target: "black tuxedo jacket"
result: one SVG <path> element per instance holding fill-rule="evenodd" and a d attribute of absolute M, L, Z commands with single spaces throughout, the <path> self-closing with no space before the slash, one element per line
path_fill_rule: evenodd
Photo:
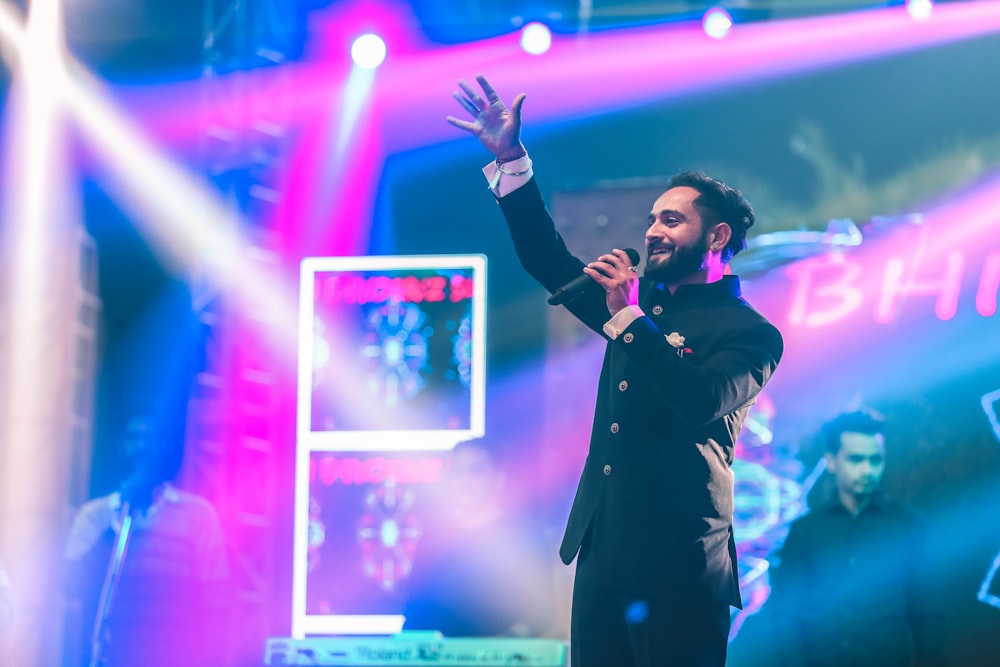
<path fill-rule="evenodd" d="M 607 345 L 602 368 L 589 449 L 559 553 L 566 564 L 572 562 L 589 530 L 591 554 L 605 584 L 621 591 L 645 595 L 667 594 L 676 590 L 709 592 L 720 602 L 741 607 L 733 527 L 734 481 L 732 471 L 735 443 L 748 410 L 778 364 L 784 346 L 779 331 L 740 297 L 739 278 L 730 275 L 712 284 L 681 286 L 674 294 L 641 277 L 639 306 L 645 313 Z M 552 292 L 582 273 L 583 262 L 568 252 L 533 180 L 499 200 L 521 263 L 538 282 Z M 595 283 L 566 307 L 589 328 L 608 339 L 601 328 L 610 318 L 604 290 Z M 685 339 L 679 348 L 666 339 L 673 332 Z"/>

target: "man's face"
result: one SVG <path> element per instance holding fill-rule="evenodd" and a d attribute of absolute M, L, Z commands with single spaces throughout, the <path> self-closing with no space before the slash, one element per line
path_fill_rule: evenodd
<path fill-rule="evenodd" d="M 141 417 L 133 417 L 126 425 L 123 437 L 123 448 L 126 459 L 131 468 L 132 475 L 152 479 L 162 474 L 167 456 L 166 446 L 156 426 L 148 419 Z"/>
<path fill-rule="evenodd" d="M 704 227 L 702 218 L 693 203 L 699 194 L 694 188 L 683 186 L 669 189 L 655 201 L 649 216 L 645 240 L 647 257 L 644 275 L 658 282 L 672 284 L 702 269 L 709 250 L 708 232 Z"/>
<path fill-rule="evenodd" d="M 841 435 L 841 448 L 835 455 L 827 453 L 826 457 L 828 470 L 835 476 L 837 487 L 841 495 L 848 495 L 857 498 L 865 498 L 871 496 L 878 487 L 884 472 L 885 458 L 884 440 L 882 435 L 847 432 Z"/>

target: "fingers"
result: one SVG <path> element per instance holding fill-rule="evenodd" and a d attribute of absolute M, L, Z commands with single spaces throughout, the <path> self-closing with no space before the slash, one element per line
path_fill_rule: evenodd
<path fill-rule="evenodd" d="M 456 91 L 453 95 L 472 113 L 476 113 L 488 106 L 488 102 L 470 85 L 466 82 L 461 80 L 457 83 L 465 94 L 465 97 Z"/>
<path fill-rule="evenodd" d="M 491 105 L 503 105 L 500 96 L 488 81 L 482 74 L 477 74 L 476 79 L 482 90 L 482 95 L 472 86 L 463 80 L 457 82 L 462 92 L 455 91 L 453 95 L 468 112 L 475 114 Z M 518 115 L 525 96 L 522 92 L 515 100 L 511 110 Z"/>
<path fill-rule="evenodd" d="M 597 283 L 606 289 L 610 289 L 610 283 L 611 279 L 604 273 L 595 268 L 591 265 L 586 265 L 582 269 L 583 273 L 587 275 Z M 591 264 L 598 264 L 596 262 Z"/>
<path fill-rule="evenodd" d="M 516 96 L 509 110 L 496 91 L 483 75 L 477 74 L 475 79 L 482 91 L 478 92 L 474 86 L 464 80 L 458 80 L 458 89 L 452 92 L 453 97 L 471 118 L 447 116 L 446 121 L 457 128 L 475 135 L 498 157 L 510 155 L 519 147 L 522 154 L 524 150 L 520 141 L 521 111 L 526 95 L 522 93 Z"/>
<path fill-rule="evenodd" d="M 447 122 L 460 129 L 470 132 L 475 133 L 475 123 L 459 119 L 452 116 L 447 116 L 446 119 Z"/>
<path fill-rule="evenodd" d="M 583 267 L 583 272 L 598 284 L 605 289 L 609 313 L 613 315 L 628 305 L 638 305 L 638 278 L 626 252 L 617 248 L 609 253 L 601 256 L 595 261 Z"/>
<path fill-rule="evenodd" d="M 609 286 L 622 279 L 626 280 L 632 276 L 632 272 L 628 268 L 629 264 L 626 256 L 624 263 L 618 256 L 611 254 L 606 254 L 601 256 L 596 260 L 586 265 L 582 270 L 603 285 Z"/>
<path fill-rule="evenodd" d="M 472 101 L 464 95 L 458 91 L 454 91 L 452 94 L 462 107 L 472 115 L 475 116 L 479 113 L 480 109 L 476 104 L 476 102 Z M 460 83 L 464 88 L 465 86 L 461 81 Z"/>
<path fill-rule="evenodd" d="M 510 107 L 510 112 L 519 124 L 521 116 L 521 108 L 526 97 L 526 93 L 520 93 L 515 98 Z"/>
<path fill-rule="evenodd" d="M 633 275 L 638 272 L 638 267 L 634 264 L 626 251 L 619 249 L 614 249 L 608 257 L 611 258 L 608 263 L 612 263 L 619 271 L 627 272 Z M 625 277 L 631 277 L 627 273 Z"/>
<path fill-rule="evenodd" d="M 637 266 L 633 264 L 632 260 L 626 251 L 621 249 L 614 249 L 613 254 L 621 261 L 624 268 L 634 273 L 638 270 Z"/>
<path fill-rule="evenodd" d="M 625 251 L 620 249 L 615 249 L 610 253 L 598 257 L 598 261 L 611 265 L 615 269 L 622 272 L 633 273 L 638 269 L 632 265 L 631 260 Z"/>
<path fill-rule="evenodd" d="M 476 74 L 476 79 L 483 91 L 489 104 L 495 104 L 501 101 L 499 95 L 487 80 L 482 74 Z"/>

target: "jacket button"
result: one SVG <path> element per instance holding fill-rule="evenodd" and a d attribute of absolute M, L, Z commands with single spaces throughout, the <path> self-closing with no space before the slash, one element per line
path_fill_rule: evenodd
<path fill-rule="evenodd" d="M 662 314 L 664 308 L 660 305 L 655 305 L 652 310 L 652 311 L 654 315 L 658 315 Z"/>
<path fill-rule="evenodd" d="M 603 472 L 605 476 L 609 476 L 611 473 L 612 469 L 610 465 L 606 464 L 603 469 Z"/>
<path fill-rule="evenodd" d="M 625 392 L 628 387 L 628 383 L 626 380 L 622 380 L 619 384 L 618 387 L 620 391 Z"/>
<path fill-rule="evenodd" d="M 625 333 L 623 337 L 622 338 L 625 343 L 631 343 L 634 338 L 634 336 L 630 331 L 629 333 Z"/>
<path fill-rule="evenodd" d="M 615 434 L 619 432 L 620 428 L 619 424 L 616 422 L 611 424 L 610 428 L 611 434 Z"/>

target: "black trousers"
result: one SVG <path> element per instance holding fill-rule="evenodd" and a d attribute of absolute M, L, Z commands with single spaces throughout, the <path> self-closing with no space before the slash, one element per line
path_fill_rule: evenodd
<path fill-rule="evenodd" d="M 571 667 L 725 667 L 730 623 L 730 607 L 715 600 L 709 591 L 657 591 L 649 596 L 625 594 L 601 583 L 589 556 L 589 535 L 578 557 L 573 596 L 571 627 Z"/>

